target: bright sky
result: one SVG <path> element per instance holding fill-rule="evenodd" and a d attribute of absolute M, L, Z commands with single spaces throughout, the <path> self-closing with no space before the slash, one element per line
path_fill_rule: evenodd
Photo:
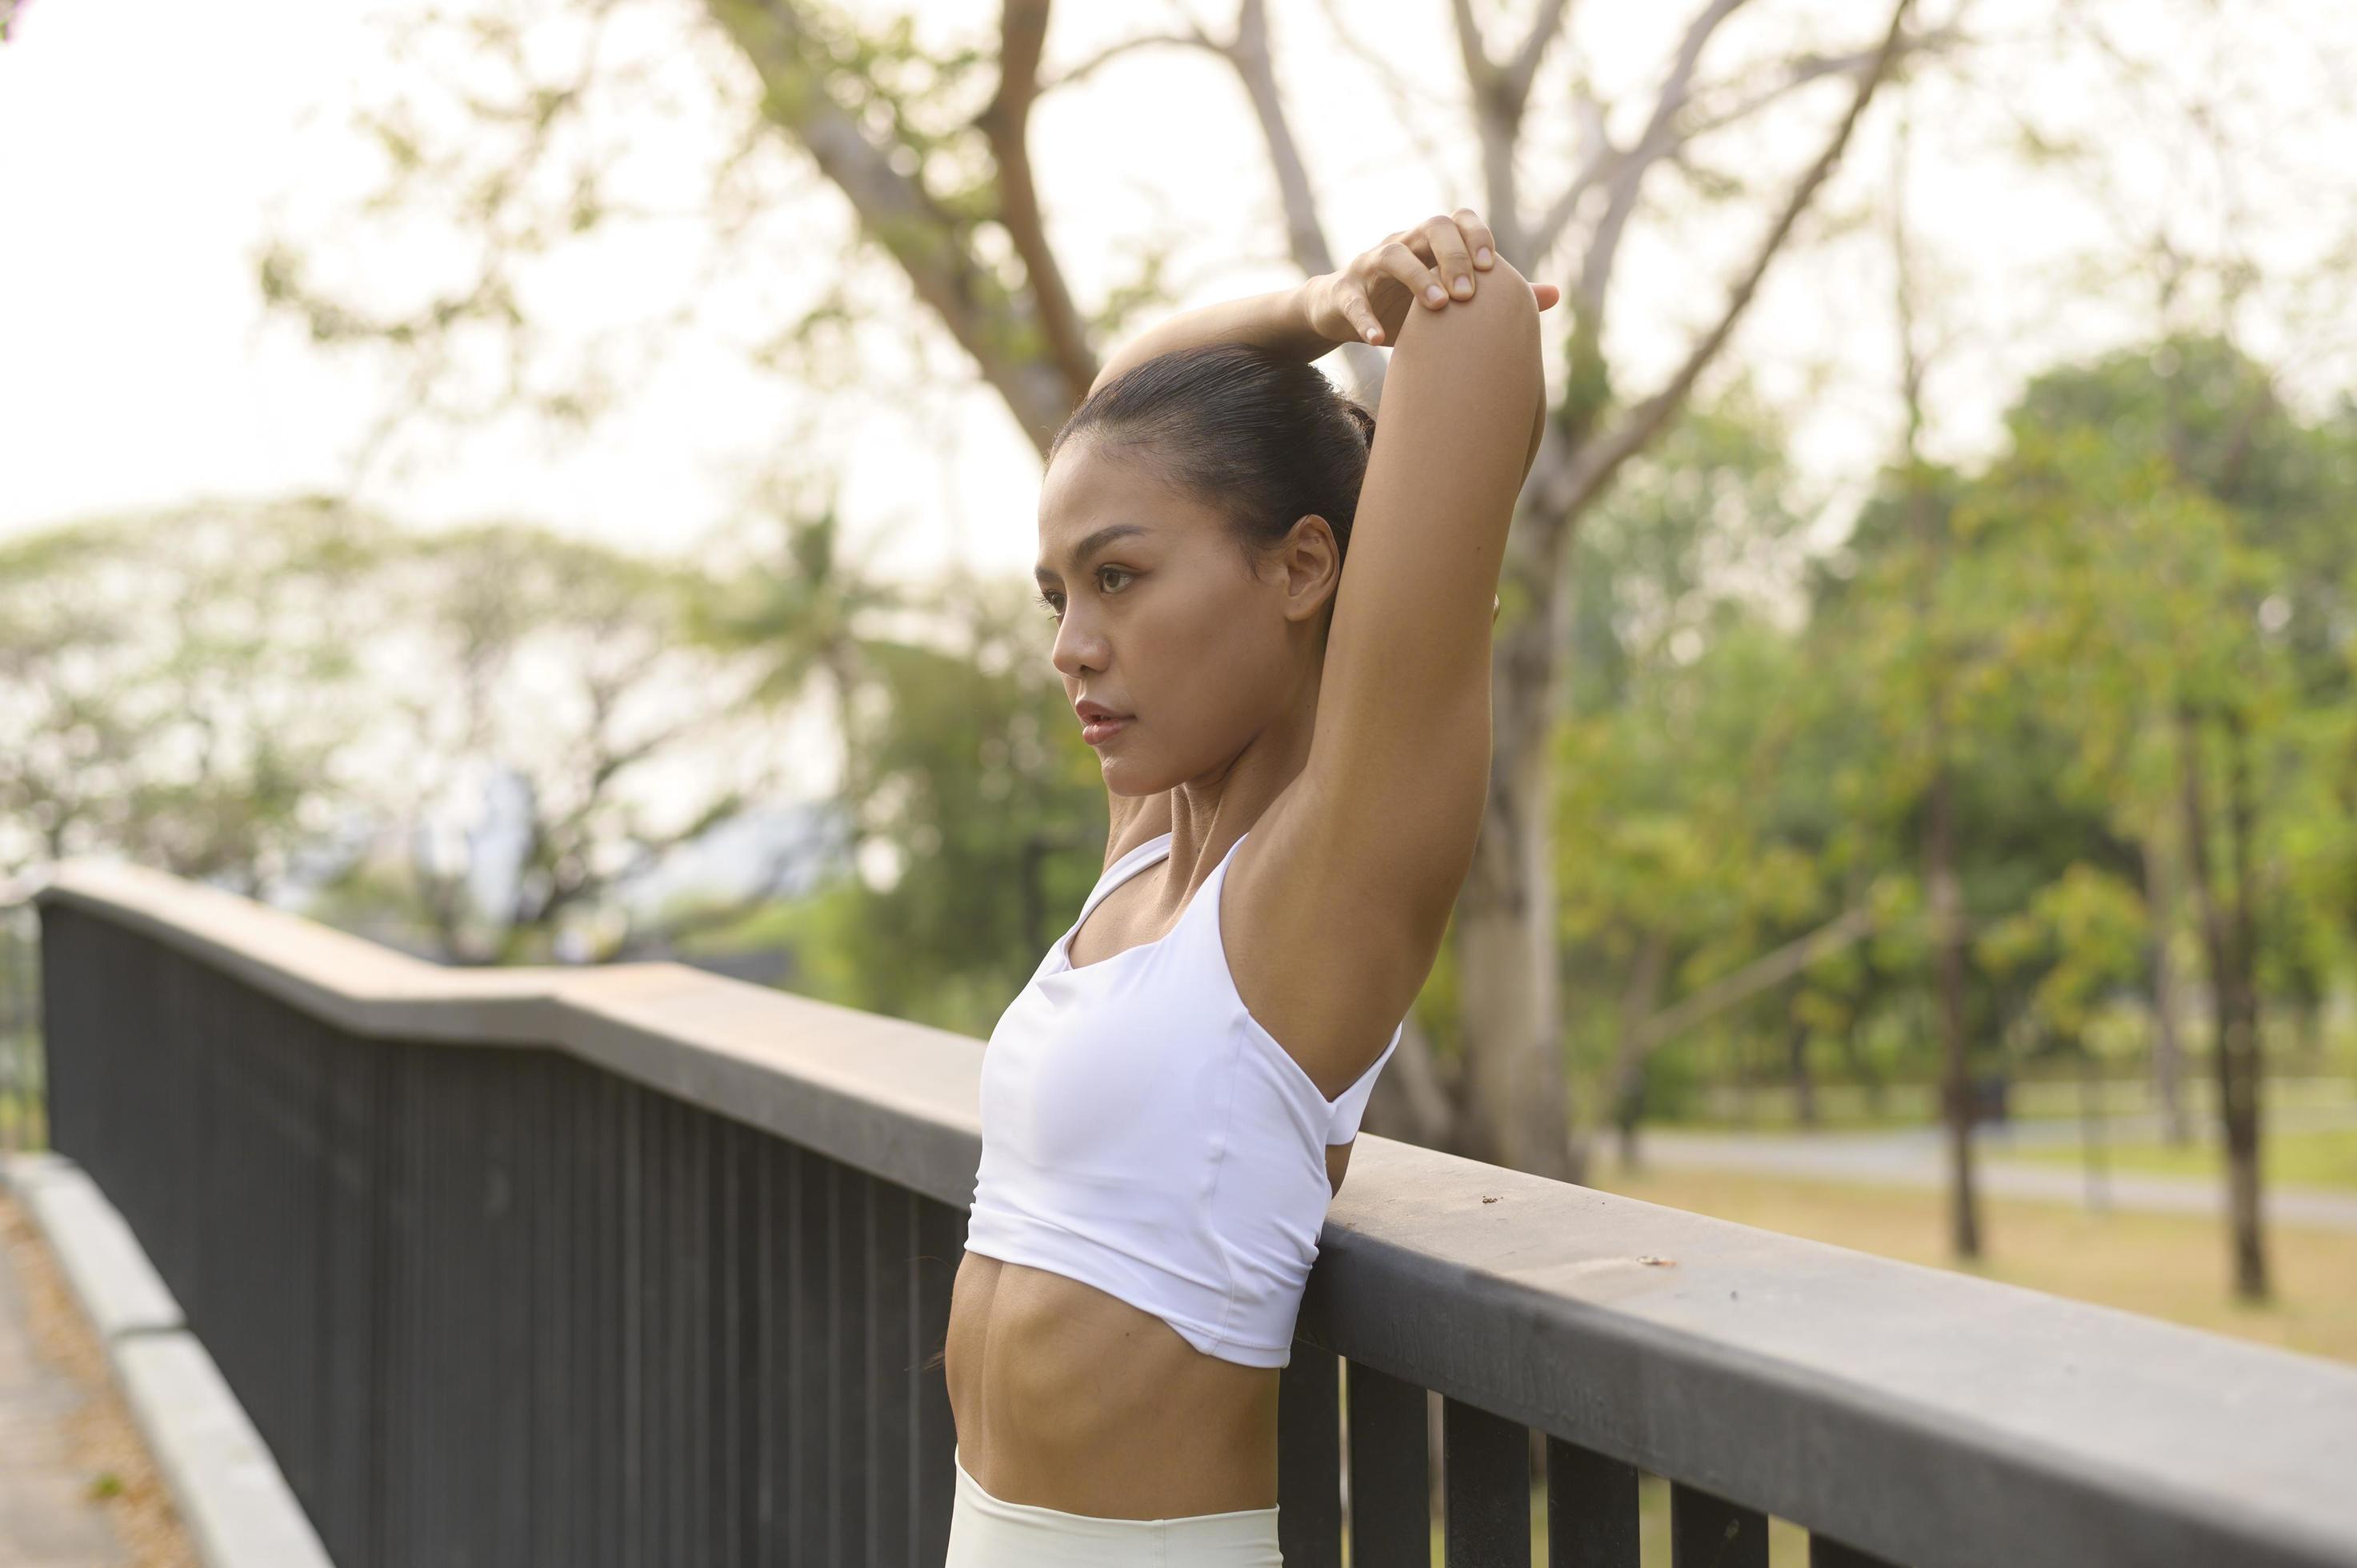
<path fill-rule="evenodd" d="M 326 274 L 392 293 L 449 256 L 448 242 L 355 226 L 375 165 L 348 111 L 398 86 L 382 14 L 304 0 L 202 6 L 161 0 L 29 0 L 0 57 L 0 213 L 9 291 L 0 319 L 0 534 L 91 513 L 348 484 L 363 435 L 395 385 L 390 360 L 318 349 L 292 320 L 263 314 L 254 256 L 274 224 L 311 239 Z M 747 367 L 734 331 L 710 311 L 628 372 L 630 395 L 583 440 L 513 420 L 407 431 L 361 476 L 360 499 L 422 525 L 499 513 L 642 548 L 681 547 L 737 510 L 748 483 L 785 451 L 804 468 L 834 467 L 853 537 L 887 575 L 920 575 L 949 559 L 1026 577 L 1035 545 L 1036 459 L 993 394 L 948 376 L 914 400 L 820 395 Z M 2219 242 L 2222 187 L 2159 124 L 2094 91 L 2084 59 L 2029 59 L 2017 48 L 2002 67 L 1918 98 L 1910 212 L 1950 349 L 1933 390 L 1940 443 L 1955 455 L 1986 445 L 1994 415 L 2027 370 L 2141 330 L 2149 317 L 2136 287 L 2072 274 L 2120 231 L 2063 182 L 2031 176 L 2002 144 L 2010 99 L 2029 97 L 2045 126 L 2106 138 L 2129 229 L 2164 220 L 2197 252 Z M 1179 259 L 1189 305 L 1295 281 L 1280 263 L 1265 154 L 1231 73 L 1200 54 L 1146 50 L 1041 105 L 1033 143 L 1055 236 L 1084 305 L 1126 275 L 1122 246 L 1149 228 L 1190 237 Z M 2265 81 L 2228 128 L 2260 153 L 2236 172 L 2234 242 L 2273 269 L 2305 269 L 2349 213 L 2351 9 L 2321 0 L 2243 8 L 2227 53 L 2218 8 L 2190 0 L 2092 4 L 2125 47 L 2220 95 Z M 1277 0 L 1279 74 L 1340 252 L 1480 195 L 1443 4 L 1384 8 L 1383 57 L 1430 100 L 1415 118 L 1448 166 L 1433 168 L 1369 72 L 1332 49 L 1318 4 Z M 1802 458 L 1827 482 L 1867 472 L 1892 440 L 1887 252 L 1870 231 L 1789 254 L 1736 347 L 1793 415 Z M 1639 235 L 1626 252 L 1612 337 L 1640 390 L 1701 321 L 1757 220 L 1757 207 Z M 677 223 L 574 256 L 545 285 L 553 314 L 683 296 L 690 239 Z M 847 209 L 832 189 L 802 176 L 743 273 L 770 284 L 768 308 L 813 298 L 834 271 Z M 1845 50 L 1867 41 L 1878 6 L 1760 0 L 1723 35 L 1728 59 L 1796 40 Z M 1577 7 L 1584 45 L 1605 85 L 1652 81 L 1684 6 Z M 2310 382 L 2346 384 L 2348 341 L 2288 313 L 2336 314 L 2289 290 L 2255 304 L 2244 324 L 2261 350 L 2299 345 Z M 1717 167 L 1797 167 L 1836 96 L 1831 91 L 1714 156 Z M 1059 68 L 1164 10 L 1067 4 L 1057 10 L 1049 63 Z M 1827 219 L 1861 211 L 1888 183 L 1888 124 L 1858 145 L 1826 207 Z M 715 134 L 692 110 L 629 130 L 634 153 L 692 166 Z M 1524 175 L 1541 193 L 1569 152 L 1556 87 Z M 1975 27 L 2011 37 L 2049 8 L 2031 0 L 1978 0 Z M 923 7 L 929 28 L 986 27 L 996 5 L 964 0 Z M 905 363 L 890 330 L 864 338 L 862 355 Z M 933 330 L 931 359 L 953 368 L 955 350 Z M 779 234 L 823 235 L 799 255 Z M 1495 53 L 1511 32 L 1490 6 Z"/>

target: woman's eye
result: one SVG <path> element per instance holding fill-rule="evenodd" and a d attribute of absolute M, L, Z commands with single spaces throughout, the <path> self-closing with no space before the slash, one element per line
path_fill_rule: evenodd
<path fill-rule="evenodd" d="M 1035 596 L 1035 602 L 1047 610 L 1051 620 L 1060 620 L 1060 607 L 1050 595 L 1043 593 Z M 1117 566 L 1107 565 L 1098 569 L 1097 576 L 1102 586 L 1105 575 L 1109 573 L 1125 579 L 1134 578 L 1136 574 Z M 1117 591 L 1117 588 L 1107 588 L 1107 592 Z"/>

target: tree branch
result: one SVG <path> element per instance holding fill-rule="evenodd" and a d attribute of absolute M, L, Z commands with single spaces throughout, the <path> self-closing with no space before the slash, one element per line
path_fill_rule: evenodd
<path fill-rule="evenodd" d="M 1905 38 L 1904 24 L 1913 0 L 1897 0 L 1884 41 L 1861 78 L 1850 105 L 1822 153 L 1798 183 L 1731 292 L 1717 322 L 1695 345 L 1662 389 L 1635 407 L 1614 429 L 1587 441 L 1555 474 L 1546 499 L 1554 516 L 1572 516 L 1599 491 L 1623 462 L 1649 443 L 1683 403 L 1701 371 L 1719 353 L 1757 292 L 1760 284 L 1800 218 L 1837 164 L 1860 117 L 1887 76 Z"/>
<path fill-rule="evenodd" d="M 1639 1059 L 1685 1029 L 1797 974 L 1823 957 L 1850 945 L 1873 931 L 1875 921 L 1869 909 L 1855 907 L 1830 923 L 1715 982 L 1676 1004 L 1642 1020 L 1631 1030 L 1630 1057 Z"/>
<path fill-rule="evenodd" d="M 809 36 L 796 0 L 709 0 L 712 12 L 757 71 L 764 88 L 767 116 L 800 140 L 822 171 L 850 199 L 865 231 L 899 262 L 919 296 L 933 309 L 1042 451 L 1093 375 L 1072 381 L 1056 360 L 1024 349 L 1048 328 L 1030 301 L 1004 288 L 968 249 L 960 224 L 940 208 L 914 176 L 903 176 L 824 88 L 824 48 Z"/>
<path fill-rule="evenodd" d="M 1574 111 L 1587 154 L 1566 186 L 1534 229 L 1530 244 L 1530 263 L 1534 268 L 1544 266 L 1587 193 L 1616 167 L 1623 153 L 1612 143 L 1604 123 L 1602 106 L 1584 87 L 1576 93 Z"/>
<path fill-rule="evenodd" d="M 1242 80 L 1266 142 L 1286 223 L 1289 253 L 1307 276 L 1331 272 L 1335 265 L 1317 209 L 1316 199 L 1299 145 L 1292 134 L 1278 89 L 1269 47 L 1265 0 L 1241 0 L 1234 39 L 1221 48 Z"/>
<path fill-rule="evenodd" d="M 974 122 L 988 140 L 996 164 L 1000 216 L 1026 268 L 1033 305 L 1045 335 L 1049 355 L 1071 387 L 1083 390 L 1092 382 L 1098 366 L 1046 231 L 1028 149 L 1028 117 L 1038 94 L 1038 71 L 1049 10 L 1049 0 L 1006 0 L 1003 12 L 1000 82 L 996 95 Z"/>
<path fill-rule="evenodd" d="M 1522 45 L 1502 70 L 1499 91 L 1512 102 L 1518 115 L 1526 104 L 1538 70 L 1550 45 L 1561 34 L 1568 8 L 1568 0 L 1543 0 L 1540 10 Z"/>
<path fill-rule="evenodd" d="M 1241 0 L 1233 39 L 1223 45 L 1206 39 L 1237 71 L 1264 134 L 1286 221 L 1290 257 L 1307 277 L 1334 271 L 1336 263 L 1323 230 L 1313 188 L 1298 143 L 1292 133 L 1276 81 L 1268 35 L 1265 0 Z M 1361 401 L 1373 407 L 1378 402 L 1385 358 L 1372 345 L 1353 342 L 1341 346 Z M 1329 10 L 1329 18 L 1340 34 L 1341 25 Z"/>
<path fill-rule="evenodd" d="M 1117 41 L 1060 74 L 1040 80 L 1038 91 L 1041 96 L 1087 78 L 1106 64 L 1128 53 L 1149 47 L 1175 47 L 1205 49 L 1214 53 L 1222 52 L 1220 46 L 1199 28 L 1191 27 L 1187 34 L 1146 34 Z"/>
<path fill-rule="evenodd" d="M 1610 161 L 1609 203 L 1591 239 L 1574 286 L 1576 310 L 1591 322 L 1590 330 L 1600 339 L 1603 310 L 1620 242 L 1637 202 L 1647 169 L 1675 145 L 1674 120 L 1687 102 L 1702 52 L 1717 27 L 1747 0 L 1713 0 L 1690 23 L 1638 142 Z M 1543 234 L 1534 261 L 1548 253 L 1557 235 Z M 1559 199 L 1554 209 L 1568 216 L 1569 208 Z"/>
<path fill-rule="evenodd" d="M 1679 133 L 1681 145 L 1739 123 L 1803 86 L 1830 76 L 1850 75 L 1875 66 L 1880 51 L 1870 49 L 1837 56 L 1806 55 L 1785 62 L 1782 78 Z M 1934 51 L 1963 39 L 1963 33 L 1952 26 L 1905 36 L 1899 47 L 1900 57 Z"/>

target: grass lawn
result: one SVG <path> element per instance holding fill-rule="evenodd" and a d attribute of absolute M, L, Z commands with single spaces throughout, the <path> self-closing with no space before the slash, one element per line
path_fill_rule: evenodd
<path fill-rule="evenodd" d="M 2263 1131 L 2261 1144 L 2262 1184 L 2357 1190 L 2357 1127 L 2340 1129 L 2283 1132 Z M 2194 1143 L 2182 1147 L 2152 1142 L 2105 1144 L 2101 1146 L 2106 1167 L 2119 1172 L 2177 1175 L 2222 1180 L 2222 1155 L 2213 1128 L 2205 1128 Z M 1990 1157 L 2079 1166 L 2084 1155 L 2077 1144 L 2032 1149 L 1990 1150 Z"/>

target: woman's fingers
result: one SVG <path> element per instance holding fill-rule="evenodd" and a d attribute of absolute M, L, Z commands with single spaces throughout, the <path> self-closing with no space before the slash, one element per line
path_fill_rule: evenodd
<path fill-rule="evenodd" d="M 1446 216 L 1433 216 L 1411 228 L 1389 234 L 1348 271 L 1353 286 L 1337 292 L 1342 313 L 1361 336 L 1372 343 L 1386 339 L 1381 310 L 1391 308 L 1390 285 L 1394 281 L 1414 299 L 1435 310 L 1473 297 L 1479 272 L 1493 269 L 1498 261 L 1493 232 L 1473 209 L 1461 207 Z M 1553 284 L 1530 284 L 1540 310 L 1559 303 L 1563 291 Z"/>
<path fill-rule="evenodd" d="M 1480 220 L 1478 213 L 1470 208 L 1458 208 L 1451 216 L 1456 220 L 1465 242 L 1470 250 L 1472 265 L 1480 270 L 1488 270 L 1493 265 L 1495 258 L 1494 236 L 1489 227 Z"/>
<path fill-rule="evenodd" d="M 1426 265 L 1405 242 L 1395 241 L 1386 243 L 1377 253 L 1376 262 L 1385 274 L 1398 279 L 1408 290 L 1411 295 L 1435 309 L 1445 307 L 1448 297 L 1438 274 Z"/>
<path fill-rule="evenodd" d="M 1468 209 L 1459 208 L 1454 215 L 1430 217 L 1421 227 L 1436 256 L 1436 268 L 1449 296 L 1460 300 L 1470 298 L 1474 291 L 1472 248 L 1460 225 L 1469 221 L 1478 231 L 1480 227 L 1478 218 Z"/>

